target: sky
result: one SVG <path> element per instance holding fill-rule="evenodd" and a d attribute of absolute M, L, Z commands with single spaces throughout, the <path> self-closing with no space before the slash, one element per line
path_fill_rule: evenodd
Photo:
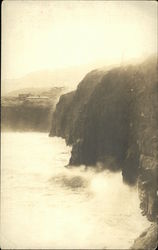
<path fill-rule="evenodd" d="M 157 47 L 157 1 L 49 1 L 45 0 L 37 1 L 22 0 L 16 1 L 12 0 L 8 0 L 2 2 L 2 79 L 7 79 L 18 78 L 33 71 L 46 70 L 53 70 L 65 68 L 76 67 L 91 64 L 98 66 L 125 61 L 132 58 L 138 58 L 156 53 Z"/>

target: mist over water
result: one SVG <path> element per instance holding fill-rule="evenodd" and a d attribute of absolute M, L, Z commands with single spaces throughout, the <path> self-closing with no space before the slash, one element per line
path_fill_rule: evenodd
<path fill-rule="evenodd" d="M 136 188 L 132 188 L 122 183 L 121 173 L 113 173 L 106 171 L 97 173 L 91 169 L 85 170 L 84 166 L 70 169 L 63 167 L 68 164 L 70 156 L 71 148 L 66 146 L 64 140 L 60 138 L 49 138 L 46 133 L 32 133 L 2 133 L 1 187 L 1 248 L 38 249 L 50 248 L 48 249 L 67 248 L 72 249 L 76 248 L 111 249 L 127 249 L 132 245 L 133 241 L 145 228 L 149 226 L 149 222 L 141 215 L 138 196 Z"/>

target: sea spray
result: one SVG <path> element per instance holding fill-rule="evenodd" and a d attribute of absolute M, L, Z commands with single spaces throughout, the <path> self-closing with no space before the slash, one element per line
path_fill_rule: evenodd
<path fill-rule="evenodd" d="M 120 172 L 113 173 L 109 171 L 98 171 L 93 167 L 85 168 L 85 166 L 65 168 L 69 161 L 71 148 L 66 146 L 64 140 L 60 138 L 49 138 L 47 134 L 43 133 L 4 133 L 2 136 L 2 159 L 1 198 L 2 202 L 1 209 L 1 244 L 2 248 L 31 249 L 37 248 L 42 249 L 62 248 L 67 249 L 73 248 L 118 249 L 128 249 L 132 244 L 134 240 L 149 224 L 145 217 L 141 216 L 137 191 L 136 187 L 132 188 L 122 182 L 122 177 Z"/>

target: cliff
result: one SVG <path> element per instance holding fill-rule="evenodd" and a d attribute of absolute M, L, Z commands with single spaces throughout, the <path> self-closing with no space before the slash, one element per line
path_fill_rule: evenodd
<path fill-rule="evenodd" d="M 49 131 L 50 127 L 51 115 L 51 107 L 48 105 L 40 105 L 30 104 L 32 105 L 24 104 L 18 104 L 20 105 L 2 106 L 1 111 L 1 127 L 2 131 L 38 131 L 42 132 Z"/>
<path fill-rule="evenodd" d="M 158 149 L 158 94 L 157 71 L 157 58 L 151 57 L 142 63 L 137 65 L 132 65 L 117 67 L 107 71 L 96 70 L 89 73 L 79 84 L 77 90 L 61 97 L 54 113 L 52 121 L 52 126 L 50 136 L 60 136 L 66 139 L 67 144 L 72 145 L 72 151 L 69 165 L 78 165 L 82 164 L 95 166 L 99 162 L 103 168 L 107 168 L 113 171 L 122 170 L 123 180 L 132 185 L 138 181 L 138 185 L 140 200 L 140 205 L 143 214 L 151 221 L 155 221 L 158 214 L 158 202 L 157 191 Z"/>
<path fill-rule="evenodd" d="M 52 114 L 53 111 L 60 95 L 65 89 L 60 87 L 59 88 L 45 89 L 37 89 L 33 88 L 27 89 L 22 89 L 15 91 L 11 92 L 6 96 L 2 96 L 1 109 L 1 127 L 2 131 L 34 131 L 47 132 L 50 130 Z"/>

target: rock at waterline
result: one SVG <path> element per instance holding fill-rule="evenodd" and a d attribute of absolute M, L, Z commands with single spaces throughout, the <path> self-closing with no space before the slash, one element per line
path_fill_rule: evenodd
<path fill-rule="evenodd" d="M 60 176 L 56 176 L 51 179 L 51 181 L 55 182 L 61 185 L 62 186 L 66 186 L 66 187 L 71 189 L 82 188 L 86 188 L 88 185 L 88 183 L 86 179 L 80 176 L 72 176 L 62 175 L 58 175 Z"/>
<path fill-rule="evenodd" d="M 157 249 L 158 243 L 158 227 L 157 223 L 154 223 L 146 230 L 135 240 L 133 246 L 129 249 L 134 250 L 139 250 L 137 249 L 142 250 L 140 249 L 145 250 L 153 250 Z"/>

